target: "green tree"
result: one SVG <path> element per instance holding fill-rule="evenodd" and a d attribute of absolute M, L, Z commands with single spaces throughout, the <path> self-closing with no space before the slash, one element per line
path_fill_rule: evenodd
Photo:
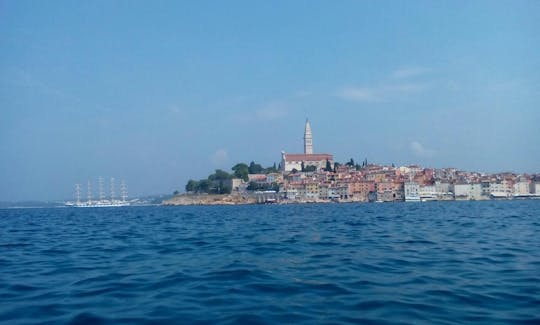
<path fill-rule="evenodd" d="M 305 165 L 303 161 L 301 163 L 301 172 L 305 172 Z"/>
<path fill-rule="evenodd" d="M 249 178 L 248 177 L 249 171 L 249 167 L 247 164 L 243 163 L 239 163 L 232 167 L 232 169 L 235 177 L 240 178 L 247 182 Z"/>
<path fill-rule="evenodd" d="M 231 192 L 231 187 L 227 185 L 225 180 L 218 180 L 220 181 L 216 181 L 212 182 L 211 187 L 209 190 L 209 193 L 214 194 L 230 194 Z"/>
<path fill-rule="evenodd" d="M 173 193 L 173 195 L 177 196 L 178 195 L 181 193 L 177 190 L 176 189 Z"/>
<path fill-rule="evenodd" d="M 334 164 L 334 172 L 337 172 L 337 169 L 342 165 L 340 163 L 336 162 Z"/>
<path fill-rule="evenodd" d="M 226 185 L 222 182 L 221 185 L 220 190 L 221 188 L 220 194 L 230 194 L 232 190 L 232 188 L 230 186 Z"/>
<path fill-rule="evenodd" d="M 199 182 L 198 182 L 194 180 L 190 179 L 187 183 L 185 187 L 186 192 L 197 192 L 199 189 Z"/>
<path fill-rule="evenodd" d="M 250 181 L 246 189 L 252 191 L 258 190 L 259 188 L 259 184 L 253 181 Z"/>
<path fill-rule="evenodd" d="M 312 165 L 309 165 L 305 167 L 304 170 L 306 172 L 313 172 L 317 170 L 317 167 Z"/>
<path fill-rule="evenodd" d="M 330 162 L 327 158 L 326 163 L 325 171 L 330 172 L 332 171 L 332 167 Z"/>
<path fill-rule="evenodd" d="M 278 170 L 276 166 L 276 163 L 274 162 L 273 166 L 267 168 L 263 170 L 264 175 L 265 174 L 274 173 L 278 172 Z"/>
<path fill-rule="evenodd" d="M 349 162 L 346 163 L 347 166 L 354 167 L 355 165 L 353 158 L 351 158 Z"/>
<path fill-rule="evenodd" d="M 212 185 L 210 180 L 206 179 L 202 180 L 200 180 L 198 185 L 198 191 L 201 192 L 205 193 L 209 193 L 211 186 Z"/>
<path fill-rule="evenodd" d="M 279 184 L 275 182 L 274 182 L 270 185 L 269 189 L 273 190 L 277 192 L 279 191 Z"/>
<path fill-rule="evenodd" d="M 211 175 L 207 178 L 211 181 L 214 181 L 227 180 L 232 178 L 232 175 L 220 169 L 216 169 L 214 174 Z"/>
<path fill-rule="evenodd" d="M 257 164 L 253 161 L 252 160 L 248 168 L 249 174 L 258 174 L 262 172 L 263 171 L 263 167 L 259 164 Z"/>

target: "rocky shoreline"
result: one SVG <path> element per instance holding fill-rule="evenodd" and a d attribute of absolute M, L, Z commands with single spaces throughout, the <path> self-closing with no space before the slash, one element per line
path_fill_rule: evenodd
<path fill-rule="evenodd" d="M 247 205 L 264 203 L 257 200 L 257 197 L 252 195 L 230 194 L 180 194 L 172 197 L 166 200 L 162 201 L 161 205 L 168 206 L 204 205 Z M 320 203 L 358 203 L 363 201 L 353 200 L 341 200 L 337 201 L 333 200 L 324 200 L 319 199 L 315 200 L 280 200 L 271 203 L 276 204 L 297 204 Z"/>
<path fill-rule="evenodd" d="M 237 194 L 224 194 L 220 195 L 206 194 L 184 194 L 180 195 L 176 195 L 169 199 L 163 201 L 162 205 L 168 206 L 191 205 L 230 205 L 253 204 L 257 204 L 256 198 L 249 196 Z"/>

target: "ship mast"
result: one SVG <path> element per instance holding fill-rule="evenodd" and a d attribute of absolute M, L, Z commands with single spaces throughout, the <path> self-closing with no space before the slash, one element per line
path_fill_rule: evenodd
<path fill-rule="evenodd" d="M 121 193 L 122 201 L 125 202 L 126 202 L 127 198 L 127 188 L 124 180 L 122 180 L 121 185 Z"/>
<path fill-rule="evenodd" d="M 104 197 L 103 184 L 103 179 L 101 176 L 98 178 L 99 194 L 99 201 L 102 202 L 104 201 Z"/>
<path fill-rule="evenodd" d="M 114 188 L 114 183 L 115 179 L 112 177 L 111 176 L 110 183 L 110 198 L 111 204 L 114 200 L 114 195 L 115 197 Z"/>
<path fill-rule="evenodd" d="M 89 181 L 88 179 L 87 188 L 87 194 L 88 204 L 91 204 L 92 200 L 91 183 L 90 179 Z"/>
<path fill-rule="evenodd" d="M 80 184 L 75 184 L 76 196 L 76 200 L 77 198 L 76 203 L 78 205 L 80 205 Z"/>

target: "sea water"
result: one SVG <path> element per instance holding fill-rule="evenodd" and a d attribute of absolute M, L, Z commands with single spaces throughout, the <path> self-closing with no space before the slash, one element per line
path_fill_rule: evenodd
<path fill-rule="evenodd" d="M 523 323 L 540 324 L 540 201 L 511 201 L 285 205 L 91 208 L 23 209 L 0 210 L 0 322 L 8 324 L 193 323 L 312 323 L 491 324 Z"/>

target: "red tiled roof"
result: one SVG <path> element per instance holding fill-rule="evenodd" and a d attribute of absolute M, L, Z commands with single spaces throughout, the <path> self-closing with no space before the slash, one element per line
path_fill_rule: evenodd
<path fill-rule="evenodd" d="M 290 161 L 314 161 L 329 160 L 333 160 L 333 155 L 329 154 L 284 154 L 285 158 L 285 160 Z"/>

